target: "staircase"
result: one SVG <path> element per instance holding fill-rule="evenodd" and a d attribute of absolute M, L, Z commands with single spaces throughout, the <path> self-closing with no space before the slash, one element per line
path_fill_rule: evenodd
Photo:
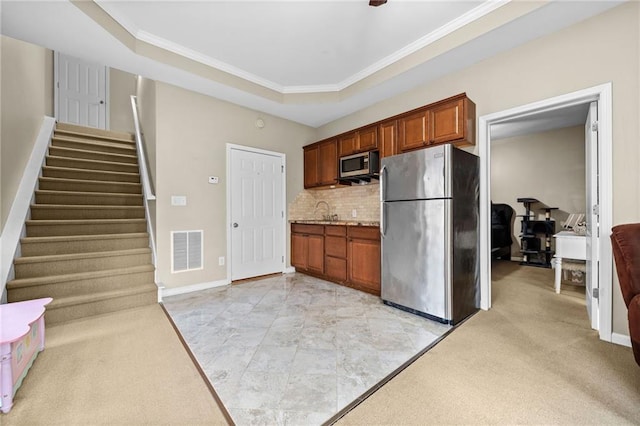
<path fill-rule="evenodd" d="M 47 324 L 58 323 L 144 305 L 157 303 L 157 287 L 154 282 L 154 268 L 151 257 L 135 144 L 132 135 L 58 123 L 53 136 L 35 195 L 35 203 L 31 205 L 31 218 L 26 221 L 26 237 L 21 240 L 21 256 L 14 261 L 15 279 L 7 283 L 8 303 L 44 297 L 53 297 L 53 302 L 46 309 Z"/>

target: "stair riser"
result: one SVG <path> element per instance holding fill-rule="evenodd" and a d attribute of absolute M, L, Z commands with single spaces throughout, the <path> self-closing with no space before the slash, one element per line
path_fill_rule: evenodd
<path fill-rule="evenodd" d="M 68 220 L 91 219 L 141 219 L 145 217 L 145 213 L 144 208 L 120 208 L 98 209 L 77 208 L 77 209 L 50 207 L 51 208 L 38 206 L 38 208 L 31 207 L 31 218 L 37 220 Z"/>
<path fill-rule="evenodd" d="M 49 149 L 49 155 L 54 156 L 69 158 L 86 159 L 98 161 L 109 161 L 119 163 L 137 164 L 137 158 L 135 157 L 114 155 L 107 153 L 102 153 L 94 151 L 77 151 L 65 149 L 59 147 L 51 146 Z"/>
<path fill-rule="evenodd" d="M 46 167 L 43 170 L 43 176 L 47 177 L 84 180 L 93 180 L 115 182 L 121 182 L 140 183 L 139 175 L 135 174 L 123 174 L 113 173 L 91 170 L 87 170 L 57 169 Z"/>
<path fill-rule="evenodd" d="M 132 146 L 125 146 L 124 144 L 112 143 L 108 145 L 101 145 L 94 143 L 91 141 L 60 139 L 53 138 L 51 144 L 54 147 L 70 148 L 75 149 L 108 153 L 113 154 L 132 155 L 136 155 L 136 153 Z"/>
<path fill-rule="evenodd" d="M 112 182 L 83 182 L 81 181 L 73 182 L 42 180 L 42 178 L 39 183 L 39 189 L 44 190 L 69 191 L 84 192 L 122 193 L 141 194 L 141 185 L 139 184 L 118 183 Z"/>
<path fill-rule="evenodd" d="M 114 234 L 147 232 L 146 222 L 135 222 L 133 223 L 109 223 L 87 224 L 65 224 L 43 225 L 37 225 L 27 224 L 27 237 L 33 237 L 79 235 Z"/>
<path fill-rule="evenodd" d="M 45 314 L 45 321 L 47 325 L 51 325 L 92 316 L 104 314 L 142 306 L 157 304 L 157 290 L 139 294 L 131 296 L 108 299 L 96 302 L 80 304 L 79 305 L 56 308 L 57 307 L 47 307 Z"/>
<path fill-rule="evenodd" d="M 21 250 L 22 256 L 28 257 L 61 254 L 86 253 L 122 250 L 145 248 L 149 247 L 149 242 L 148 237 L 137 237 L 135 238 L 122 238 L 86 240 L 76 241 L 60 241 L 29 243 L 21 243 Z"/>
<path fill-rule="evenodd" d="M 110 171 L 130 173 L 139 173 L 138 166 L 134 164 L 129 164 L 109 162 L 99 163 L 91 162 L 87 160 L 61 157 L 50 157 L 48 156 L 46 160 L 46 165 L 50 166 L 74 168 L 78 169 Z"/>
<path fill-rule="evenodd" d="M 42 262 L 25 264 L 19 263 L 15 264 L 15 273 L 16 279 L 40 277 L 55 275 L 59 275 L 108 270 L 112 270 L 129 267 L 145 265 L 151 263 L 151 253 L 144 253 L 142 254 L 135 254 L 78 259 L 66 260 L 60 260 L 53 262 Z"/>
<path fill-rule="evenodd" d="M 92 195 L 70 193 L 66 194 L 62 193 L 50 194 L 45 194 L 36 192 L 36 204 L 50 204 L 65 205 L 69 204 L 74 205 L 101 205 L 124 206 L 143 206 L 143 200 L 142 196 L 127 196 L 90 194 Z"/>
<path fill-rule="evenodd" d="M 45 297 L 59 298 L 93 294 L 105 291 L 118 290 L 154 282 L 154 273 L 150 271 L 132 273 L 130 274 L 61 282 L 45 283 L 36 286 L 16 287 L 9 288 L 8 295 L 8 302 L 28 300 Z"/>

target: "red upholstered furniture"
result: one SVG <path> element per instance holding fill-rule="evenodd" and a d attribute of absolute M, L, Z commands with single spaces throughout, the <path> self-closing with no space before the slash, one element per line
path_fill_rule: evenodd
<path fill-rule="evenodd" d="M 615 262 L 618 276 L 623 297 L 628 309 L 628 314 L 629 328 L 633 351 L 636 362 L 640 365 L 640 223 L 632 224 L 619 225 L 612 228 L 612 233 L 611 237 Z"/>

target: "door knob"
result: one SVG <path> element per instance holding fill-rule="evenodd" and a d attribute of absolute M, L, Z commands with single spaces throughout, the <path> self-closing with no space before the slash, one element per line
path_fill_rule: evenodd
<path fill-rule="evenodd" d="M 104 100 L 100 100 L 100 104 L 104 104 L 105 103 Z"/>
<path fill-rule="evenodd" d="M 233 223 L 233 227 L 236 228 L 239 226 L 238 223 Z"/>

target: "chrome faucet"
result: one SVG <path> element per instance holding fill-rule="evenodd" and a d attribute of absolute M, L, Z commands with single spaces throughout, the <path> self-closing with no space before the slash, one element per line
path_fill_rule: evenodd
<path fill-rule="evenodd" d="M 327 201 L 322 200 L 317 202 L 315 208 L 314 213 L 314 217 L 320 207 L 321 204 L 325 204 L 327 212 L 322 216 L 323 220 L 332 221 L 334 221 L 338 219 L 338 215 L 336 214 L 331 214 L 331 208 Z"/>

